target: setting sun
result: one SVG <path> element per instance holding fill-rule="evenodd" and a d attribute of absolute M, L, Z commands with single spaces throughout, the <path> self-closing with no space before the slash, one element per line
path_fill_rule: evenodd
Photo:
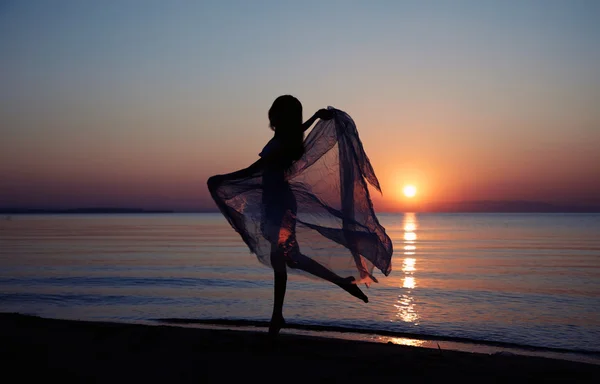
<path fill-rule="evenodd" d="M 417 190 L 415 186 L 411 185 L 407 185 L 403 188 L 403 192 L 405 196 L 411 198 L 415 196 L 417 192 Z"/>

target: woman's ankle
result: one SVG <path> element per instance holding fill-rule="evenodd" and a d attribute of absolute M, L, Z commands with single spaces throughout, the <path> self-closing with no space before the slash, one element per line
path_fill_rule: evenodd
<path fill-rule="evenodd" d="M 272 314 L 271 321 L 276 320 L 278 320 L 283 319 L 283 315 L 282 312 L 275 312 Z"/>

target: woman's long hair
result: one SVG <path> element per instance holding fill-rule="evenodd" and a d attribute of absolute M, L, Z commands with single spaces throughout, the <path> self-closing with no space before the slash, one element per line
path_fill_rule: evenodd
<path fill-rule="evenodd" d="M 276 99 L 269 110 L 268 115 L 271 129 L 275 131 L 275 138 L 281 141 L 286 148 L 286 153 L 289 154 L 290 163 L 299 160 L 304 153 L 304 133 L 302 129 L 302 105 L 298 99 L 290 95 L 283 95 Z"/>

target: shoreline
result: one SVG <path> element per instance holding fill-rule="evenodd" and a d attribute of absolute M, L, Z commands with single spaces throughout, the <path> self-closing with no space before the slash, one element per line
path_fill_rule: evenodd
<path fill-rule="evenodd" d="M 570 361 L 518 355 L 486 354 L 424 348 L 400 345 L 347 340 L 310 336 L 282 334 L 277 343 L 271 343 L 265 332 L 192 328 L 173 326 L 51 319 L 17 314 L 0 313 L 0 353 L 9 373 L 17 374 L 20 380 L 38 378 L 67 381 L 124 382 L 210 382 L 236 380 L 272 382 L 304 382 L 310 380 L 405 379 L 415 379 L 421 381 L 436 381 L 454 379 L 463 381 L 522 382 L 549 380 L 556 382 L 597 382 L 600 377 L 600 366 Z"/>
<path fill-rule="evenodd" d="M 294 323 L 287 322 L 285 329 L 313 331 L 316 332 L 325 332 L 348 333 L 362 335 L 372 335 L 414 339 L 426 341 L 441 341 L 504 348 L 516 349 L 525 351 L 561 353 L 594 356 L 600 358 L 600 351 L 580 349 L 573 349 L 554 347 L 548 347 L 489 340 L 482 340 L 463 337 L 451 336 L 445 336 L 392 331 L 387 330 L 325 325 Z M 159 318 L 150 320 L 159 323 L 169 325 L 210 325 L 240 327 L 255 327 L 268 328 L 270 322 L 255 320 L 217 318 L 213 319 L 173 318 Z"/>

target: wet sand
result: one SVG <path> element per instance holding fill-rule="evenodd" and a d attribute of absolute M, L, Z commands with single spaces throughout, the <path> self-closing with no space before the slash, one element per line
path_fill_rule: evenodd
<path fill-rule="evenodd" d="M 0 314 L 0 353 L 3 377 L 13 379 L 9 382 L 23 382 L 31 380 L 59 380 L 63 382 L 145 382 L 208 382 L 253 381 L 286 383 L 295 382 L 338 382 L 362 380 L 395 380 L 392 382 L 524 382 L 600 382 L 600 366 L 588 364 L 534 357 L 490 355 L 374 343 L 282 334 L 278 343 L 272 344 L 262 332 L 234 331 L 116 323 L 59 320 L 12 314 Z"/>

